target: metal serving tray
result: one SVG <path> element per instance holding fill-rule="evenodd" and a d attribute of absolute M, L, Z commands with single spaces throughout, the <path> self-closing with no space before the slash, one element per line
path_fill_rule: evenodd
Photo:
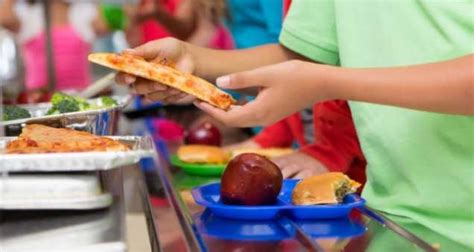
<path fill-rule="evenodd" d="M 108 207 L 112 204 L 112 196 L 108 193 L 103 191 L 98 175 L 94 172 L 90 173 L 70 174 L 12 174 L 0 178 L 0 209 L 5 210 L 52 210 L 57 209 L 80 210 L 96 209 Z"/>
<path fill-rule="evenodd" d="M 32 117 L 28 118 L 8 121 L 0 121 L 0 127 L 5 127 L 5 136 L 18 136 L 21 132 L 22 128 L 27 124 L 40 124 L 60 128 L 71 128 L 77 130 L 86 131 L 98 135 L 109 135 L 113 133 L 113 128 L 118 116 L 118 112 L 127 106 L 132 99 L 132 96 L 126 95 L 128 96 L 112 96 L 118 103 L 118 105 L 113 107 L 91 110 L 53 115 L 46 115 L 47 111 L 52 107 L 52 103 L 42 103 L 20 106 L 26 109 L 31 113 Z M 86 100 L 93 105 L 102 105 L 100 98 Z"/>
<path fill-rule="evenodd" d="M 126 151 L 92 152 L 60 153 L 24 154 L 4 154 L 0 153 L 0 172 L 35 172 L 40 171 L 44 172 L 71 171 L 109 170 L 110 169 L 137 163 L 140 159 L 154 156 L 153 141 L 151 137 L 131 136 L 110 136 L 111 139 L 120 141 L 130 146 L 130 150 Z M 0 137 L 0 151 L 6 148 L 7 143 L 16 138 L 8 137 Z"/>

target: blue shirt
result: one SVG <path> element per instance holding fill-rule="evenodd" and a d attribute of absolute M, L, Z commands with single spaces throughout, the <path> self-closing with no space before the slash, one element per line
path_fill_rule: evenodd
<path fill-rule="evenodd" d="M 230 14 L 230 20 L 226 23 L 233 36 L 237 48 L 240 49 L 258 46 L 260 45 L 272 43 L 278 43 L 279 34 L 282 26 L 283 6 L 283 0 L 228 0 L 227 2 Z"/>

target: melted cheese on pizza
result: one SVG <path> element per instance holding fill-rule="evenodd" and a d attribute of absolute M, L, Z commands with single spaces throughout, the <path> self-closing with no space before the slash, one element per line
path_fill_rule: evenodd
<path fill-rule="evenodd" d="M 70 129 L 59 129 L 41 125 L 33 124 L 23 128 L 21 135 L 16 139 L 7 144 L 7 153 L 11 154 L 38 153 L 76 152 L 97 151 L 125 151 L 130 148 L 124 144 L 109 138 L 96 136 L 86 132 L 77 131 Z"/>

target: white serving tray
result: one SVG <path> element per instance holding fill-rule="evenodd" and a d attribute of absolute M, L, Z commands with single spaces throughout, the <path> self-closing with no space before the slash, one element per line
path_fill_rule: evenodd
<path fill-rule="evenodd" d="M 151 137 L 129 136 L 110 136 L 110 138 L 120 141 L 130 146 L 132 150 L 124 151 L 94 152 L 60 153 L 24 154 L 5 154 L 0 153 L 0 172 L 53 172 L 107 170 L 123 166 L 135 164 L 145 157 L 152 157 L 154 154 L 153 141 Z M 16 138 L 8 137 L 0 137 L 0 151 L 6 147 L 7 143 Z"/>
<path fill-rule="evenodd" d="M 107 192 L 103 192 L 97 173 L 89 173 L 87 174 L 12 174 L 0 177 L 0 209 L 5 210 L 55 210 L 59 209 L 80 210 L 96 209 L 108 207 L 112 204 L 112 196 Z"/>

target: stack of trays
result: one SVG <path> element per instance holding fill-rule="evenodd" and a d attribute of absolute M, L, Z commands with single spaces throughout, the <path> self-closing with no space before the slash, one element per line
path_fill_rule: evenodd
<path fill-rule="evenodd" d="M 346 195 L 342 202 L 335 204 L 311 205 L 293 205 L 292 200 L 292 192 L 299 180 L 293 179 L 284 179 L 280 192 L 274 204 L 253 206 L 223 204 L 220 198 L 220 183 L 212 183 L 197 187 L 192 190 L 192 195 L 196 203 L 206 208 L 204 212 L 193 215 L 193 219 L 198 230 L 205 235 L 225 240 L 276 241 L 295 238 L 298 232 L 312 238 L 348 238 L 362 235 L 366 230 L 365 226 L 355 217 L 349 217 L 352 210 L 363 207 L 365 203 L 364 199 L 355 194 Z"/>
<path fill-rule="evenodd" d="M 95 172 L 91 173 L 86 173 L 70 175 L 71 174 L 16 174 L 0 180 L 0 189 L 2 197 L 0 197 L 0 209 L 9 210 L 40 210 L 63 209 L 79 210 L 104 208 L 112 204 L 112 198 L 109 193 L 104 191 L 102 186 Z"/>
<path fill-rule="evenodd" d="M 111 195 L 101 183 L 101 171 L 109 170 L 137 163 L 141 158 L 153 156 L 153 142 L 151 138 L 134 136 L 113 136 L 112 139 L 117 140 L 129 146 L 130 150 L 124 151 L 102 152 L 56 153 L 32 154 L 0 154 L 0 210 L 52 210 L 59 209 L 82 210 L 104 208 L 110 206 L 113 200 Z M 18 135 L 26 124 L 40 124 L 62 128 L 70 128 L 89 132 L 96 135 L 105 135 L 113 133 L 113 126 L 116 122 L 118 112 L 127 105 L 130 97 L 113 97 L 118 101 L 118 105 L 110 108 L 84 111 L 55 115 L 45 116 L 46 111 L 52 106 L 47 103 L 24 106 L 33 114 L 32 118 L 4 122 L 0 122 L 0 127 L 5 127 L 7 134 L 11 136 Z M 0 137 L 0 151 L 5 148 L 9 141 L 16 139 L 12 137 Z M 96 100 L 89 100 L 92 105 Z"/>

